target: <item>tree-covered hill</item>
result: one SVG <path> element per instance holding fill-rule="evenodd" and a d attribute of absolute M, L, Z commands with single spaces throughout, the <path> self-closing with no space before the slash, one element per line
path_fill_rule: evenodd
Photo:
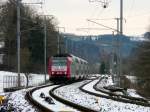
<path fill-rule="evenodd" d="M 118 35 L 112 36 L 114 35 L 107 35 L 89 36 L 78 36 L 69 34 L 65 34 L 63 35 L 65 38 L 65 45 L 67 48 L 68 52 L 74 54 L 78 56 L 86 59 L 90 62 L 92 63 L 99 62 L 101 61 L 103 56 L 107 55 L 107 57 L 108 59 L 111 55 L 113 51 L 114 53 L 117 49 L 117 46 L 121 45 L 120 46 L 120 50 L 123 57 L 124 58 L 129 57 L 133 50 L 137 48 L 139 44 L 143 41 L 138 41 L 134 39 L 131 37 L 123 35 L 123 36 Z M 135 37 L 133 38 L 137 38 L 139 37 Z"/>

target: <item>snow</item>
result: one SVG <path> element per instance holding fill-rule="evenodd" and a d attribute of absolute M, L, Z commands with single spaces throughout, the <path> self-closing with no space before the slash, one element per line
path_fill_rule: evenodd
<path fill-rule="evenodd" d="M 45 74 L 30 74 L 31 78 L 31 80 L 29 80 L 29 86 L 37 86 L 41 84 L 43 84 L 43 83 L 45 80 Z M 49 75 L 47 73 L 46 78 L 48 81 L 49 79 Z"/>
<path fill-rule="evenodd" d="M 100 83 L 99 82 L 97 86 L 102 87 L 112 85 L 114 85 L 112 78 L 110 75 L 106 75 L 102 77 L 105 78 L 101 80 Z"/>
<path fill-rule="evenodd" d="M 103 88 L 103 86 L 106 86 L 113 85 L 113 81 L 111 76 L 107 75 L 102 77 L 104 77 L 103 81 L 102 79 L 98 85 L 97 84 L 98 88 L 104 89 Z M 143 98 L 143 97 L 137 94 L 136 90 L 132 89 L 127 89 L 127 94 L 130 96 L 134 97 Z M 135 80 L 138 79 L 134 76 L 126 76 L 126 77 L 135 83 Z M 121 92 L 115 92 L 115 94 L 122 94 L 123 96 L 123 93 Z M 86 85 L 85 87 L 89 85 L 90 84 Z M 107 91 L 106 88 L 105 91 Z M 94 81 L 93 82 L 94 84 Z M 96 84 L 96 83 L 95 82 L 95 84 Z"/>
<path fill-rule="evenodd" d="M 138 37 L 131 37 L 130 40 L 133 41 L 148 41 L 148 39 L 144 38 L 142 37 L 144 36 L 140 36 Z"/>
<path fill-rule="evenodd" d="M 137 77 L 136 76 L 132 76 L 126 75 L 126 79 L 127 77 L 131 82 L 132 83 L 137 83 Z"/>
<path fill-rule="evenodd" d="M 106 94 L 95 90 L 93 87 L 93 85 L 94 85 L 100 80 L 96 80 L 92 81 L 93 82 L 86 84 L 84 87 L 83 85 L 83 89 L 94 93 L 98 93 L 99 95 L 99 93 L 103 95 L 107 95 Z"/>
<path fill-rule="evenodd" d="M 53 92 L 60 97 L 66 98 L 65 99 L 86 107 L 93 109 L 97 111 L 104 112 L 150 112 L 150 107 L 146 107 L 134 104 L 118 102 L 110 99 L 106 99 L 101 97 L 99 97 L 82 92 L 79 88 L 82 85 L 88 82 L 90 80 L 86 80 L 84 81 L 75 83 L 68 85 L 62 87 Z M 33 107 L 25 98 L 25 95 L 28 90 L 31 90 L 29 89 L 21 89 L 23 90 L 16 91 L 12 93 L 6 93 L 10 95 L 9 96 L 8 105 L 12 105 L 15 108 L 16 112 L 38 112 L 38 110 Z M 54 99 L 55 105 L 54 104 L 50 105 L 41 98 L 39 97 L 41 92 L 43 92 L 47 95 L 45 96 L 49 96 L 49 90 L 58 85 L 54 85 L 56 86 L 51 86 L 38 90 L 35 92 L 33 94 L 34 99 L 36 99 L 36 100 L 49 108 L 53 109 L 55 111 L 72 111 L 76 112 L 78 111 L 65 105 Z M 97 83 L 98 79 L 94 80 L 90 83 L 84 86 L 83 88 L 89 91 L 94 92 L 98 92 L 93 89 L 93 85 Z M 112 80 L 110 76 L 107 76 L 107 81 L 105 80 L 99 83 L 99 86 L 103 87 L 104 86 L 113 84 L 112 83 L 111 79 Z M 136 96 L 136 92 L 133 90 L 128 90 L 129 93 L 133 95 L 131 96 Z M 4 74 L 0 76 L 11 74 L 11 75 L 16 73 L 4 72 L 0 72 L 1 75 L 2 73 Z M 41 81 L 40 77 L 41 76 L 35 74 L 35 76 L 33 74 L 33 77 L 39 76 L 37 79 Z M 0 79 L 0 81 L 3 81 L 1 78 Z M 44 80 L 43 76 L 41 77 L 43 78 L 42 80 Z M 32 78 L 35 79 L 37 78 Z"/>
<path fill-rule="evenodd" d="M 9 98 L 7 105 L 12 106 L 10 107 L 14 108 L 14 112 L 37 112 L 37 108 L 36 110 L 25 98 L 25 95 L 28 90 L 26 89 L 22 89 L 24 90 L 15 91 L 17 92 L 10 93 Z"/>
<path fill-rule="evenodd" d="M 55 94 L 68 100 L 83 106 L 85 106 L 89 108 L 93 109 L 97 111 L 104 112 L 150 112 L 150 107 L 146 107 L 138 105 L 127 103 L 118 102 L 110 99 L 107 99 L 90 95 L 81 91 L 80 91 L 78 87 L 79 87 L 88 81 L 82 81 L 84 82 L 80 82 L 59 88 L 55 91 Z M 91 82 L 88 86 L 86 86 L 84 87 L 90 91 L 93 91 L 93 85 L 91 85 L 96 83 L 96 81 Z M 108 81 L 111 85 L 113 83 L 110 83 L 111 81 L 110 82 Z M 103 86 L 105 85 L 103 84 L 102 84 Z M 109 79 L 111 79 L 110 77 Z"/>
<path fill-rule="evenodd" d="M 127 89 L 127 93 L 131 96 L 134 97 L 143 98 L 143 97 L 137 94 L 136 91 L 137 90 L 131 89 Z"/>
<path fill-rule="evenodd" d="M 150 112 L 150 107 L 145 107 L 133 104 L 125 103 L 114 101 L 113 101 L 109 99 L 100 98 L 99 100 L 99 104 L 103 111 L 101 112 Z"/>
<path fill-rule="evenodd" d="M 70 101 L 78 104 L 84 106 L 95 109 L 95 110 L 99 110 L 99 105 L 98 107 L 97 98 L 99 97 L 96 97 L 92 96 L 80 91 L 78 87 L 79 87 L 88 81 L 82 81 L 84 82 L 80 82 L 69 85 L 59 88 L 53 92 L 55 93 L 55 94 L 59 96 L 64 98 L 65 99 L 69 100 Z"/>
<path fill-rule="evenodd" d="M 44 92 L 45 96 L 50 96 L 49 93 L 50 90 L 55 87 L 59 85 L 54 85 L 56 86 L 51 86 L 37 90 L 35 92 L 34 91 L 32 95 L 34 99 L 35 100 L 46 107 L 56 112 L 61 111 L 66 111 L 77 112 L 77 110 L 76 110 L 71 107 L 65 105 L 58 101 L 54 99 L 53 100 L 55 104 L 49 104 L 45 101 L 44 100 L 44 99 L 40 97 L 40 93 L 43 92 Z"/>
<path fill-rule="evenodd" d="M 12 87 L 17 87 L 17 78 L 18 74 L 13 72 L 0 71 L 0 93 L 4 92 L 3 91 L 3 88 Z M 44 81 L 44 77 L 46 77 L 42 74 L 30 74 L 29 81 L 29 86 L 36 86 L 43 83 Z M 26 78 L 24 74 L 24 73 L 19 74 L 21 75 L 22 79 L 21 84 L 22 86 L 26 86 Z M 47 81 L 49 77 L 47 74 Z"/>
<path fill-rule="evenodd" d="M 7 76 L 8 77 L 13 76 L 17 76 L 17 74 L 16 73 L 8 72 L 0 71 L 0 92 L 4 92 L 3 91 L 4 86 L 5 88 L 6 82 L 4 82 L 4 77 Z M 22 75 L 22 74 L 20 75 L 24 77 L 26 77 Z M 15 85 L 16 84 L 12 85 L 11 87 Z M 22 85 L 24 85 L 23 83 Z"/>

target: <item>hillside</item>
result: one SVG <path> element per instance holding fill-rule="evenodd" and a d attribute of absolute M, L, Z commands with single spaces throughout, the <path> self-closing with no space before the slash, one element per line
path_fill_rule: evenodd
<path fill-rule="evenodd" d="M 114 35 L 107 35 L 89 36 L 79 36 L 68 34 L 66 34 L 64 35 L 65 39 L 65 45 L 67 48 L 67 50 L 68 52 L 83 58 L 87 60 L 92 63 L 99 62 L 104 58 L 102 57 L 109 58 L 112 54 L 112 53 L 117 51 L 118 46 L 120 45 L 121 49 L 120 50 L 122 54 L 123 58 L 130 56 L 131 52 L 143 41 L 140 39 L 137 38 L 139 37 L 131 37 L 123 35 L 123 36 L 118 35 L 112 36 Z"/>

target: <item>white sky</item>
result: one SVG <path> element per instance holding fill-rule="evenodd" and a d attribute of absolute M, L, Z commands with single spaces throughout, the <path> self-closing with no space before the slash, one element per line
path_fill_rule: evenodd
<path fill-rule="evenodd" d="M 85 28 L 89 27 L 100 28 L 104 28 L 93 23 L 89 22 L 86 21 L 87 18 L 95 18 L 99 19 L 108 18 L 114 18 L 119 17 L 120 11 L 119 13 L 120 5 L 120 0 L 104 0 L 106 1 L 110 1 L 108 8 L 104 9 L 102 6 L 102 4 L 97 2 L 93 3 L 89 3 L 89 0 L 24 0 L 22 1 L 30 2 L 41 1 L 45 1 L 45 4 L 43 4 L 43 8 L 41 10 L 40 6 L 36 6 L 38 11 L 43 13 L 44 11 L 44 14 L 53 15 L 58 19 L 59 25 L 59 26 L 64 27 L 65 27 L 66 32 L 80 34 L 97 34 L 112 33 L 112 31 L 110 30 L 77 30 L 77 28 Z M 124 34 L 129 35 L 138 35 L 142 34 L 148 30 L 148 26 L 150 25 L 150 9 L 149 4 L 150 6 L 150 0 L 123 0 L 124 2 L 124 17 L 126 20 L 126 24 L 124 21 Z M 111 27 L 116 28 L 116 20 L 111 19 L 113 20 L 100 20 L 96 21 L 107 26 Z"/>

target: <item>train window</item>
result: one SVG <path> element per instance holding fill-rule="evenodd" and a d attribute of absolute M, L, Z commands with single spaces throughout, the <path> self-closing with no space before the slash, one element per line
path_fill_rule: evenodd
<path fill-rule="evenodd" d="M 79 61 L 76 57 L 75 59 L 75 62 L 78 63 L 79 63 Z"/>
<path fill-rule="evenodd" d="M 52 63 L 53 66 L 66 66 L 67 64 L 67 60 L 53 60 Z"/>

